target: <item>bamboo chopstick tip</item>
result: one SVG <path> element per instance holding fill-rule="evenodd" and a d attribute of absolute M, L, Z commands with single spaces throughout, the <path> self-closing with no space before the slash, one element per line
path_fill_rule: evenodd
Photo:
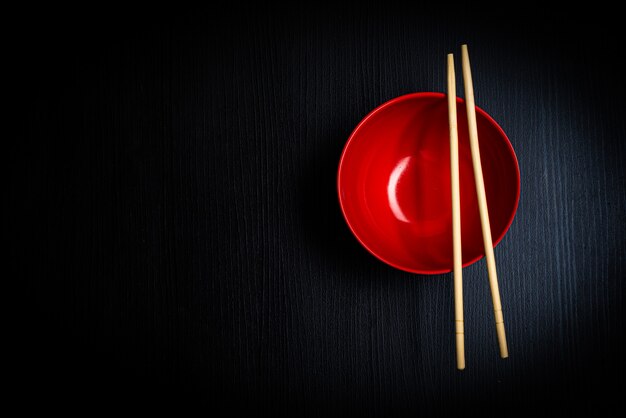
<path fill-rule="evenodd" d="M 454 77 L 454 57 L 452 53 L 450 53 L 446 55 L 448 56 L 447 57 L 448 75 Z"/>

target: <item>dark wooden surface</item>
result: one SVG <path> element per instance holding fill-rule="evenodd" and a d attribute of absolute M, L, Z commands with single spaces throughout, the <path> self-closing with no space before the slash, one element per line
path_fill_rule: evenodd
<path fill-rule="evenodd" d="M 19 109 L 26 117 L 19 140 L 11 144 L 10 169 L 10 204 L 29 220 L 15 223 L 19 238 L 9 254 L 20 264 L 16 277 L 25 285 L 17 315 L 23 325 L 19 328 L 20 374 L 14 386 L 26 398 L 25 407 L 79 411 L 223 410 L 248 416 L 435 416 L 455 413 L 514 414 L 623 409 L 624 381 L 625 176 L 626 134 L 623 76 L 615 59 L 624 59 L 623 42 L 615 17 L 582 11 L 521 9 L 518 14 L 485 14 L 482 10 L 381 6 L 355 9 L 337 6 L 322 11 L 312 7 L 175 10 L 87 10 L 77 16 L 72 9 L 24 10 L 15 67 L 23 94 Z M 507 133 L 519 158 L 522 197 L 514 223 L 496 252 L 511 358 L 499 360 L 484 260 L 465 269 L 467 370 L 455 370 L 451 275 L 417 276 L 398 271 L 376 260 L 357 243 L 341 217 L 334 184 L 339 155 L 350 132 L 366 113 L 388 99 L 414 91 L 444 91 L 446 52 L 457 52 L 465 41 L 470 46 L 477 104 L 491 114 Z M 607 24 L 595 31 L 585 25 L 590 20 Z"/>

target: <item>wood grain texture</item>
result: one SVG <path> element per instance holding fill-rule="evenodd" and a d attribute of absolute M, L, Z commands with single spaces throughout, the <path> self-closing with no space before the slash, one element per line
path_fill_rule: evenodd
<path fill-rule="evenodd" d="M 620 73 L 607 61 L 620 42 L 613 25 L 594 33 L 578 32 L 581 16 L 527 15 L 505 21 L 460 9 L 456 19 L 434 9 L 373 7 L 356 10 L 339 6 L 331 12 L 303 6 L 285 9 L 259 8 L 184 11 L 104 12 L 103 23 L 32 15 L 19 62 L 25 88 L 27 122 L 20 149 L 26 166 L 11 163 L 12 179 L 23 182 L 10 193 L 31 221 L 23 224 L 15 254 L 24 283 L 22 388 L 34 404 L 77 411 L 129 407 L 134 410 L 194 409 L 277 416 L 435 416 L 462 411 L 513 415 L 534 412 L 611 411 L 624 391 L 624 309 L 626 181 L 626 128 L 622 87 L 609 81 Z M 352 129 L 372 108 L 398 95 L 418 91 L 445 91 L 445 54 L 460 51 L 461 42 L 471 46 L 476 103 L 494 117 L 508 135 L 519 159 L 522 197 L 512 228 L 495 250 L 510 358 L 499 359 L 484 259 L 464 270 L 466 370 L 460 375 L 455 366 L 452 275 L 416 276 L 385 266 L 359 246 L 342 219 L 336 194 L 335 176 L 341 150 Z"/>

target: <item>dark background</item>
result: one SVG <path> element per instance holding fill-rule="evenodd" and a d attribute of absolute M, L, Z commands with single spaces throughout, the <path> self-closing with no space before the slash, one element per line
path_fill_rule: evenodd
<path fill-rule="evenodd" d="M 616 13 L 521 7 L 513 13 L 478 7 L 380 4 L 376 6 L 252 6 L 219 2 L 201 9 L 28 7 L 5 16 L 20 29 L 7 38 L 12 74 L 6 83 L 21 93 L 13 103 L 19 135 L 8 139 L 9 206 L 18 216 L 7 221 L 13 239 L 8 255 L 16 268 L 10 277 L 21 285 L 9 321 L 18 325 L 11 345 L 18 353 L 7 360 L 20 371 L 10 382 L 25 410 L 179 412 L 285 416 L 432 416 L 475 412 L 505 415 L 621 410 L 624 391 L 625 178 L 626 132 L 623 77 L 624 41 Z M 369 110 L 398 95 L 418 91 L 445 91 L 445 54 L 460 51 L 460 43 L 469 43 L 477 103 L 495 118 L 508 135 L 519 158 L 522 198 L 513 225 L 496 252 L 511 358 L 499 359 L 484 259 L 464 270 L 467 370 L 458 373 L 455 366 L 451 275 L 417 276 L 395 270 L 371 256 L 350 233 L 339 211 L 334 179 L 341 150 L 353 128 Z"/>

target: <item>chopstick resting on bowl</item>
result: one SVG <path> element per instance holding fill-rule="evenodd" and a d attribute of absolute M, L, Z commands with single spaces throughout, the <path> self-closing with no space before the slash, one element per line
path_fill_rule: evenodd
<path fill-rule="evenodd" d="M 484 246 L 495 319 L 497 335 L 501 358 L 508 358 L 508 352 L 501 301 L 500 296 L 492 240 L 484 182 L 482 170 L 478 138 L 476 117 L 474 95 L 471 70 L 467 45 L 463 43 L 462 48 L 462 65 L 467 113 L 469 129 L 469 135 L 470 145 L 478 202 Z"/>
<path fill-rule="evenodd" d="M 462 255 L 460 209 L 459 163 L 458 146 L 458 131 L 456 105 L 456 83 L 453 54 L 447 54 L 447 89 L 450 147 L 451 186 L 452 194 L 452 215 L 454 292 L 455 314 L 456 352 L 457 368 L 461 370 L 465 369 L 464 332 L 463 303 L 462 268 Z"/>

